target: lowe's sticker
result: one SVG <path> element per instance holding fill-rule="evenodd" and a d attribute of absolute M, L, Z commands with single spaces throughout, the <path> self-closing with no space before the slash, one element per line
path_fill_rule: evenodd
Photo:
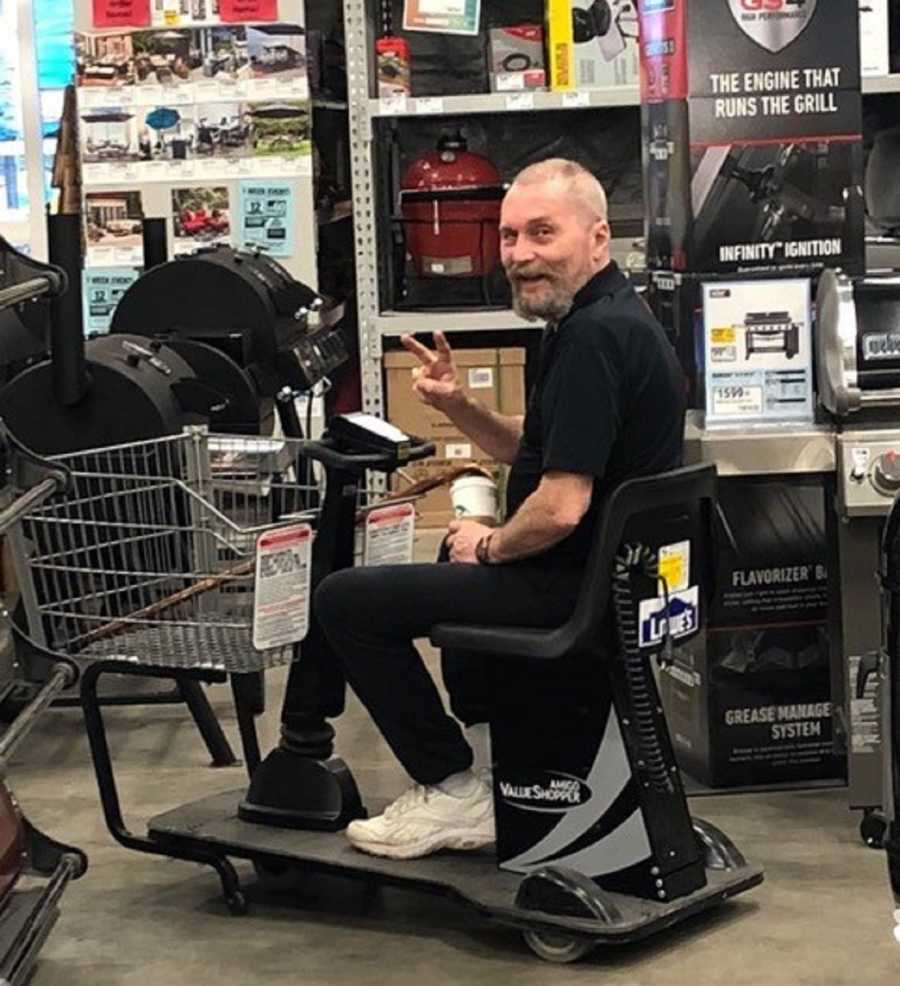
<path fill-rule="evenodd" d="M 641 601 L 639 608 L 640 647 L 648 647 L 660 643 L 665 637 L 667 630 L 673 639 L 684 637 L 696 631 L 699 625 L 699 586 L 692 586 L 682 591 L 670 593 L 667 608 L 665 596 Z"/>

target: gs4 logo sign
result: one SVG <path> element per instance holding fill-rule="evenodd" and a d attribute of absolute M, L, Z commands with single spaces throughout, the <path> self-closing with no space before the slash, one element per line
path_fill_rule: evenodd
<path fill-rule="evenodd" d="M 727 0 L 731 12 L 740 28 L 756 43 L 773 53 L 781 51 L 800 36 L 809 24 L 816 10 L 818 0 Z"/>

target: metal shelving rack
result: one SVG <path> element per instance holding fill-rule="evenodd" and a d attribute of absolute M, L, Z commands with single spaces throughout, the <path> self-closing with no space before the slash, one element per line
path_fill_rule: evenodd
<path fill-rule="evenodd" d="M 385 99 L 373 98 L 375 22 L 376 0 L 343 0 L 348 82 L 348 111 L 352 180 L 357 294 L 359 326 L 362 400 L 364 411 L 378 415 L 384 414 L 382 375 L 383 339 L 408 332 L 455 331 L 491 331 L 534 327 L 510 311 L 447 311 L 401 312 L 381 309 L 379 299 L 378 216 L 376 212 L 374 186 L 375 163 L 372 121 L 387 118 L 419 116 L 441 117 L 488 113 L 562 111 L 595 107 L 640 106 L 638 87 L 624 87 L 586 92 L 520 92 L 421 97 L 398 96 Z M 900 93 L 900 74 L 862 79 L 863 94 Z"/>

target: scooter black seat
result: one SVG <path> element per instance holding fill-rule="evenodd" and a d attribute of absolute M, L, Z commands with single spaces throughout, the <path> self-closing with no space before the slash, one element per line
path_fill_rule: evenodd
<path fill-rule="evenodd" d="M 596 647 L 601 626 L 608 620 L 615 561 L 630 521 L 673 506 L 712 500 L 715 493 L 716 473 L 714 466 L 696 465 L 626 481 L 615 488 L 605 501 L 595 529 L 594 539 L 577 604 L 569 621 L 557 628 L 546 630 L 518 627 L 493 627 L 457 624 L 439 624 L 432 629 L 430 640 L 437 647 L 526 659 L 555 660 L 570 654 Z"/>

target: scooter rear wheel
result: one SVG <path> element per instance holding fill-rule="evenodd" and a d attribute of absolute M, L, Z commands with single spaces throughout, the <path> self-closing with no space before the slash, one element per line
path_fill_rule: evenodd
<path fill-rule="evenodd" d="M 523 935 L 524 940 L 535 954 L 545 961 L 562 964 L 576 962 L 592 951 L 596 946 L 594 942 L 584 938 L 571 937 L 561 933 L 554 933 L 532 930 L 524 930 Z"/>

